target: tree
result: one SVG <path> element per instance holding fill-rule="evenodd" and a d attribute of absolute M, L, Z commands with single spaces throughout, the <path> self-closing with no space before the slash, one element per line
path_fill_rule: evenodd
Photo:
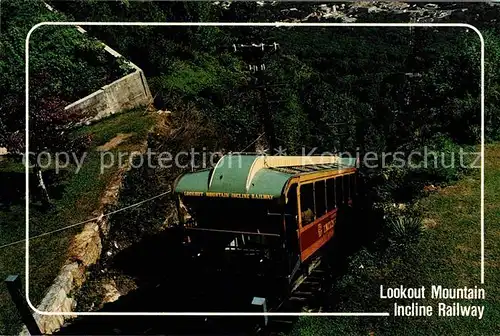
<path fill-rule="evenodd" d="M 122 63 L 104 51 L 104 46 L 99 42 L 80 33 L 74 27 L 44 26 L 37 29 L 31 36 L 29 53 L 30 111 L 30 150 L 37 154 L 43 151 L 70 150 L 71 145 L 68 141 L 67 123 L 78 121 L 78 115 L 68 115 L 64 110 L 64 106 L 85 96 L 127 73 L 131 69 L 125 69 Z M 0 38 L 0 110 L 0 147 L 7 147 L 8 151 L 20 157 L 25 147 L 24 133 L 25 127 L 25 90 L 24 75 L 25 39 L 28 32 L 34 24 L 44 21 L 69 21 L 63 14 L 50 12 L 41 0 L 2 1 L 1 19 L 2 27 Z M 34 171 L 37 176 L 44 199 L 48 202 L 49 198 L 40 167 L 35 164 Z"/>
<path fill-rule="evenodd" d="M 33 172 L 37 180 L 39 189 L 42 196 L 42 201 L 46 206 L 51 202 L 49 193 L 43 177 L 43 172 L 40 166 L 40 153 L 47 152 L 53 159 L 57 159 L 53 154 L 59 151 L 70 152 L 74 150 L 75 144 L 79 144 L 83 139 L 70 140 L 68 126 L 79 120 L 79 116 L 75 114 L 67 114 L 63 107 L 68 104 L 59 98 L 52 97 L 43 99 L 31 108 L 28 121 L 29 131 L 29 145 L 28 143 L 29 156 L 24 158 L 25 164 L 30 164 L 33 168 Z M 24 133 L 14 132 L 9 139 L 9 146 L 17 155 L 24 155 L 26 148 Z"/>

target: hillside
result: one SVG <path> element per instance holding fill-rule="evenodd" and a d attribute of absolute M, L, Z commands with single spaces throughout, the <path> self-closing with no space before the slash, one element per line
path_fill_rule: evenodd
<path fill-rule="evenodd" d="M 79 138 L 83 136 L 92 140 L 88 144 L 86 159 L 81 166 L 73 163 L 58 171 L 54 165 L 44 170 L 52 203 L 48 210 L 40 204 L 40 195 L 37 195 L 36 179 L 30 175 L 32 198 L 30 205 L 30 236 L 35 237 L 30 244 L 30 298 L 37 306 L 72 252 L 68 250 L 75 235 L 82 231 L 83 225 L 79 225 L 65 229 L 65 227 L 82 222 L 94 217 L 101 206 L 108 190 L 116 188 L 116 179 L 123 167 L 114 165 L 102 173 L 100 163 L 100 146 L 109 146 L 109 142 L 121 134 L 129 135 L 124 141 L 106 149 L 114 153 L 126 150 L 139 150 L 143 147 L 149 131 L 154 122 L 154 116 L 141 110 L 127 112 L 103 121 L 98 124 L 81 128 L 71 133 L 72 137 Z M 15 160 L 7 159 L 0 161 L 0 178 L 5 187 L 0 196 L 0 278 L 4 279 L 11 274 L 19 274 L 24 277 L 25 263 L 25 243 L 23 239 L 25 234 L 24 177 L 24 166 Z M 21 321 L 5 287 L 0 287 L 0 334 L 14 334 L 21 329 Z M 46 236 L 42 234 L 52 232 Z"/>
<path fill-rule="evenodd" d="M 41 110 L 61 110 L 71 103 L 86 96 L 130 72 L 131 68 L 120 59 L 115 58 L 104 50 L 104 45 L 95 39 L 82 34 L 74 27 L 53 27 L 46 26 L 34 31 L 30 39 L 29 67 L 30 99 L 30 112 L 33 116 Z M 68 21 L 63 13 L 50 11 L 42 1 L 21 0 L 4 2 L 2 6 L 1 19 L 0 51 L 2 55 L 0 62 L 0 85 L 1 89 L 0 102 L 0 147 L 6 147 L 10 153 L 23 152 L 24 140 L 23 134 L 25 129 L 24 114 L 25 96 L 24 92 L 25 60 L 25 39 L 30 29 L 37 23 L 44 21 Z M 34 120 L 41 128 L 44 122 L 57 122 L 59 118 L 65 123 L 71 122 L 74 116 L 68 115 L 49 116 L 34 118 Z"/>
<path fill-rule="evenodd" d="M 461 161 L 460 153 L 476 151 L 481 140 L 481 47 L 479 35 L 472 29 L 460 27 L 234 27 L 173 27 L 92 25 L 84 36 L 72 27 L 42 27 L 32 35 L 30 47 L 30 97 L 29 120 L 30 158 L 30 215 L 31 235 L 41 235 L 93 217 L 103 196 L 120 185 L 122 192 L 110 211 L 131 206 L 157 194 L 166 193 L 178 174 L 215 165 L 216 158 L 231 152 L 258 152 L 265 149 L 269 155 L 300 155 L 330 153 L 360 158 L 359 210 L 347 238 L 334 247 L 334 266 L 326 276 L 334 280 L 326 291 L 324 309 L 331 311 L 391 311 L 391 305 L 377 296 L 379 286 L 429 286 L 435 284 L 452 287 L 479 285 L 479 170 Z M 8 187 L 0 191 L 0 274 L 24 273 L 24 167 L 21 155 L 25 148 L 24 39 L 28 30 L 39 21 L 222 22 L 398 22 L 469 23 L 480 29 L 485 42 L 486 240 L 486 316 L 481 320 L 453 318 L 301 318 L 291 331 L 292 335 L 383 334 L 487 334 L 499 329 L 498 251 L 500 166 L 500 22 L 500 6 L 489 3 L 453 4 L 361 2 L 330 4 L 266 2 L 46 1 L 57 10 L 51 13 L 41 0 L 2 1 L 0 46 L 3 56 L 0 60 L 0 147 L 7 147 L 12 155 L 0 159 L 0 181 Z M 70 295 L 79 300 L 77 308 L 91 312 L 101 309 L 109 291 L 103 285 L 115 280 L 123 285 L 124 306 L 133 307 L 136 299 L 144 305 L 141 284 L 154 299 L 157 287 L 170 272 L 167 266 L 157 264 L 167 226 L 179 224 L 173 200 L 158 200 L 108 218 L 112 228 L 95 255 L 99 261 L 84 272 L 90 282 Z M 100 41 L 107 44 L 143 70 L 137 81 L 149 86 L 154 102 L 149 109 L 137 109 L 76 129 L 67 129 L 77 116 L 66 113 L 63 107 L 131 71 L 122 60 L 109 55 Z M 31 295 L 39 303 L 67 258 L 67 249 L 77 229 L 60 231 L 33 241 Z M 123 153 L 141 162 L 116 183 L 117 168 L 103 172 L 102 153 L 109 150 L 115 155 Z M 0 290 L 0 334 L 16 333 L 21 325 L 5 290 Z M 88 155 L 81 171 L 76 161 L 58 172 L 59 158 L 44 167 L 32 158 L 45 154 Z M 150 153 L 154 161 L 166 153 L 177 160 L 172 167 L 149 166 Z M 140 289 L 126 298 L 132 287 Z M 438 164 L 427 165 L 439 155 Z M 154 325 L 162 331 L 164 322 Z"/>
<path fill-rule="evenodd" d="M 357 311 L 388 311 L 393 315 L 393 300 L 385 301 L 378 298 L 379 287 L 398 287 L 401 283 L 408 287 L 439 285 L 446 287 L 480 286 L 480 170 L 476 169 L 455 184 L 445 187 L 418 201 L 418 205 L 423 211 L 425 229 L 420 241 L 407 247 L 402 254 L 400 250 L 392 253 L 372 251 L 357 254 L 352 260 L 349 271 L 338 283 L 339 299 L 338 311 L 344 312 Z M 485 305 L 485 314 L 481 320 L 471 317 L 444 318 L 439 316 L 425 317 L 371 317 L 336 317 L 330 318 L 304 317 L 300 319 L 291 334 L 296 335 L 401 335 L 411 333 L 415 335 L 493 335 L 495 330 L 500 330 L 500 293 L 498 285 L 500 281 L 500 249 L 498 243 L 498 236 L 500 232 L 499 190 L 500 180 L 500 144 L 486 145 L 485 152 L 485 280 L 486 301 L 480 303 Z M 438 300 L 429 298 L 425 300 L 418 300 L 418 304 L 437 306 Z M 473 300 L 461 300 L 462 304 L 478 304 Z"/>

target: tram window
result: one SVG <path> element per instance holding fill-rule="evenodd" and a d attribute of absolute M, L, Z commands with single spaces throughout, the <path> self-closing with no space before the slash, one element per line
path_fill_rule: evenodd
<path fill-rule="evenodd" d="M 356 197 L 357 191 L 356 178 L 356 174 L 352 174 L 351 177 L 351 197 L 352 199 L 355 195 Z"/>
<path fill-rule="evenodd" d="M 316 217 L 320 217 L 326 213 L 325 185 L 325 181 L 319 181 L 315 182 L 315 198 L 316 212 L 315 210 Z"/>
<path fill-rule="evenodd" d="M 286 236 L 287 244 L 290 249 L 295 249 L 298 243 L 297 240 L 298 219 L 297 214 L 298 209 L 297 208 L 297 184 L 293 184 L 290 188 L 287 195 L 288 201 L 285 207 Z"/>
<path fill-rule="evenodd" d="M 306 225 L 314 221 L 315 217 L 314 208 L 315 210 L 314 201 L 314 192 L 313 183 L 308 183 L 310 184 L 305 184 L 300 186 L 300 204 L 301 210 L 302 226 Z"/>
<path fill-rule="evenodd" d="M 335 196 L 335 180 L 336 179 L 333 178 L 326 180 L 327 196 L 327 209 L 328 211 L 332 211 L 336 207 Z"/>
<path fill-rule="evenodd" d="M 346 175 L 342 177 L 343 182 L 343 186 L 344 202 L 346 203 L 349 201 L 350 197 L 350 185 L 349 181 L 350 179 L 350 175 Z"/>
<path fill-rule="evenodd" d="M 287 204 L 285 208 L 285 214 L 287 215 L 291 215 L 295 216 L 297 211 L 297 184 L 293 184 L 290 188 L 288 192 L 287 199 Z"/>
<path fill-rule="evenodd" d="M 342 180 L 343 182 L 343 177 L 336 177 L 335 180 L 335 187 L 336 199 L 336 203 L 337 207 L 342 204 L 343 204 L 344 199 L 343 196 L 343 185 Z"/>

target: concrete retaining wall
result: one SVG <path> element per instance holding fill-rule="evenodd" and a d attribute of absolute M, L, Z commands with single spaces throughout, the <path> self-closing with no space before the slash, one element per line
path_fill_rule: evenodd
<path fill-rule="evenodd" d="M 153 101 L 146 79 L 142 70 L 132 62 L 125 60 L 125 63 L 132 68 L 134 72 L 125 76 L 78 100 L 65 107 L 65 111 L 81 117 L 80 121 L 70 126 L 79 126 L 85 124 L 89 124 L 93 122 L 125 110 L 150 105 Z M 124 59 L 122 55 L 105 44 L 103 42 L 104 50 L 114 57 Z M 74 26 L 81 34 L 87 34 L 86 30 L 79 26 Z M 57 11 L 48 4 L 44 3 L 47 9 L 53 12 Z"/>
<path fill-rule="evenodd" d="M 81 118 L 77 125 L 88 124 L 125 110 L 148 105 L 152 103 L 152 97 L 142 70 L 137 69 L 132 73 L 127 75 L 109 84 L 104 86 L 99 90 L 65 107 L 67 113 L 79 115 Z"/>

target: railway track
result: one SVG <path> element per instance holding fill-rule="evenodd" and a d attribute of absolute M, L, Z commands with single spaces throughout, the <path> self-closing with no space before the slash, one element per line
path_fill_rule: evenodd
<path fill-rule="evenodd" d="M 290 296 L 276 308 L 271 312 L 296 313 L 300 312 L 315 313 L 325 311 L 325 305 L 326 291 L 330 288 L 331 282 L 329 281 L 328 270 L 326 266 L 320 258 L 316 258 L 310 265 L 306 273 L 297 279 L 292 289 Z M 294 323 L 298 320 L 299 316 L 270 316 L 266 327 L 260 327 L 257 333 L 258 335 L 273 336 L 277 336 L 292 329 Z"/>

